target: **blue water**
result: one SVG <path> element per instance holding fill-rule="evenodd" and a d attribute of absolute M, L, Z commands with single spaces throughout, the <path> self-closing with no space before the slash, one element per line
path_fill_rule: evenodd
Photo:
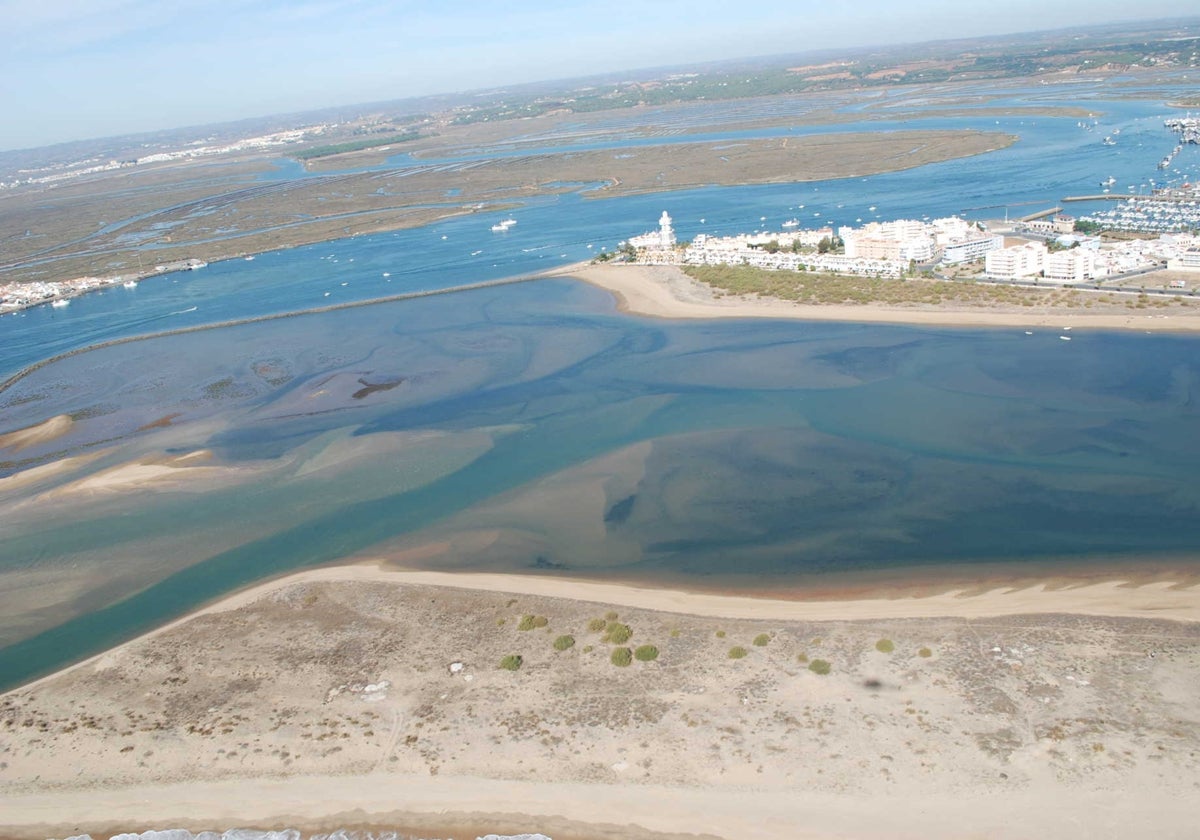
<path fill-rule="evenodd" d="M 1200 543 L 1200 444 L 1195 436 L 1200 363 L 1194 338 L 1077 332 L 1065 343 L 1056 334 L 769 322 L 669 323 L 619 315 L 609 295 L 566 279 L 540 281 L 123 344 L 59 360 L 0 393 L 0 433 L 69 413 L 77 422 L 65 437 L 6 455 L 0 475 L 69 456 L 94 456 L 96 461 L 0 499 L 1 571 L 83 582 L 58 604 L 24 606 L 10 597 L 0 635 L 0 684 L 10 684 L 132 635 L 243 584 L 292 569 L 354 556 L 384 556 L 426 543 L 488 535 L 429 563 L 436 567 L 692 581 L 724 586 L 790 586 L 829 573 L 993 563 L 1054 564 L 1101 556 L 1126 562 L 1187 561 Z M 881 218 L 943 215 L 976 206 L 973 217 L 1095 189 L 1099 177 L 1148 178 L 1166 142 L 1157 102 L 1095 102 L 1101 125 L 1122 127 L 1119 155 L 1072 119 L 1001 119 L 999 128 L 1023 135 L 1016 146 L 983 156 L 870 178 L 595 200 L 581 193 L 538 199 L 510 213 L 519 221 L 506 235 L 489 232 L 498 214 L 479 214 L 413 230 L 348 239 L 226 262 L 0 319 L 0 371 L 9 373 L 58 353 L 116 338 L 529 273 L 583 259 L 651 225 L 666 208 L 683 236 L 775 226 L 794 215 L 847 224 L 875 205 Z M 209 451 L 211 472 L 151 492 L 71 493 L 70 482 L 135 460 Z"/>

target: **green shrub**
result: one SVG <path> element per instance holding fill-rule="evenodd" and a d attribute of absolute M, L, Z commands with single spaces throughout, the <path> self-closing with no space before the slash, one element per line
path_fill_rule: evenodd
<path fill-rule="evenodd" d="M 889 654 L 894 651 L 894 643 L 889 639 L 880 639 L 875 646 L 877 651 Z"/>
<path fill-rule="evenodd" d="M 614 611 L 610 611 L 606 613 L 605 618 L 609 621 L 616 621 L 619 617 L 618 613 Z"/>
<path fill-rule="evenodd" d="M 607 627 L 607 621 L 602 618 L 594 618 L 589 621 L 588 626 L 588 632 L 601 632 Z"/>
<path fill-rule="evenodd" d="M 545 616 L 523 615 L 518 625 L 518 631 L 529 631 L 538 628 L 546 627 L 548 624 L 548 620 Z"/>
<path fill-rule="evenodd" d="M 761 633 L 754 638 L 753 643 L 756 646 L 765 646 L 771 641 L 771 636 L 766 633 Z"/>
<path fill-rule="evenodd" d="M 657 647 L 648 644 L 637 647 L 634 652 L 634 655 L 637 660 L 646 662 L 656 660 L 659 654 Z"/>
<path fill-rule="evenodd" d="M 918 650 L 918 655 L 923 658 L 928 658 L 932 656 L 932 652 L 930 648 L 926 647 L 923 647 Z"/>
<path fill-rule="evenodd" d="M 576 641 L 572 635 L 561 635 L 555 639 L 553 646 L 556 651 L 564 651 L 574 646 Z"/>
<path fill-rule="evenodd" d="M 729 659 L 741 659 L 748 655 L 748 651 L 744 648 L 739 646 L 734 646 L 729 651 L 727 655 Z"/>
<path fill-rule="evenodd" d="M 831 669 L 830 663 L 821 659 L 815 659 L 809 663 L 808 667 L 810 671 L 819 675 L 826 675 L 830 673 Z"/>
<path fill-rule="evenodd" d="M 801 664 L 809 662 L 807 654 L 803 653 L 799 653 L 797 656 L 797 661 Z"/>
<path fill-rule="evenodd" d="M 614 622 L 608 626 L 605 638 L 605 641 L 612 644 L 624 644 L 632 635 L 632 630 L 628 625 Z"/>
<path fill-rule="evenodd" d="M 512 671 L 516 671 L 523 665 L 523 659 L 520 655 L 514 654 L 504 656 L 500 661 L 499 668 Z"/>
<path fill-rule="evenodd" d="M 586 645 L 583 649 L 583 653 L 589 653 L 593 651 L 595 646 L 591 645 Z"/>
<path fill-rule="evenodd" d="M 610 657 L 613 665 L 620 667 L 625 667 L 630 665 L 632 661 L 632 651 L 627 647 L 620 647 L 613 650 Z"/>
<path fill-rule="evenodd" d="M 723 630 L 717 630 L 715 634 L 717 638 L 725 638 L 727 633 Z"/>
<path fill-rule="evenodd" d="M 677 628 L 673 628 L 670 632 L 670 638 L 679 638 L 682 632 Z"/>

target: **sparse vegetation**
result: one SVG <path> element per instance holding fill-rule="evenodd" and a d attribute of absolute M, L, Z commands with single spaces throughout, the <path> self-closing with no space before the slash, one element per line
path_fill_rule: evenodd
<path fill-rule="evenodd" d="M 889 639 L 884 638 L 877 641 L 875 645 L 876 650 L 882 653 L 889 654 L 894 651 L 894 643 Z"/>
<path fill-rule="evenodd" d="M 499 668 L 506 670 L 513 671 L 519 670 L 523 663 L 523 657 L 517 654 L 511 654 L 503 657 L 500 661 Z"/>
<path fill-rule="evenodd" d="M 809 660 L 807 654 L 803 653 L 799 653 L 797 656 L 797 661 L 802 664 L 807 663 Z"/>
<path fill-rule="evenodd" d="M 768 645 L 771 640 L 771 636 L 766 633 L 762 633 L 753 638 L 753 645 L 761 647 Z"/>
<path fill-rule="evenodd" d="M 818 675 L 826 675 L 830 673 L 831 669 L 831 665 L 828 661 L 820 659 L 815 659 L 810 662 L 808 666 L 809 670 Z"/>
<path fill-rule="evenodd" d="M 717 638 L 722 639 L 726 637 L 726 632 L 723 630 L 717 630 L 715 634 Z"/>
<path fill-rule="evenodd" d="M 637 660 L 645 662 L 653 661 L 658 658 L 659 653 L 658 648 L 653 645 L 648 644 L 637 647 L 634 651 L 634 655 Z"/>
<path fill-rule="evenodd" d="M 607 620 L 603 618 L 594 618 L 589 621 L 587 628 L 589 632 L 600 632 L 604 631 L 607 625 Z"/>
<path fill-rule="evenodd" d="M 918 650 L 918 656 L 924 658 L 928 658 L 932 656 L 932 652 L 930 648 L 926 647 L 923 647 Z"/>
<path fill-rule="evenodd" d="M 616 611 L 610 611 L 606 613 L 605 617 L 607 621 L 615 621 L 619 619 L 619 615 Z"/>
<path fill-rule="evenodd" d="M 517 627 L 518 631 L 529 631 L 538 628 L 546 627 L 548 624 L 548 620 L 545 616 L 523 615 Z"/>
<path fill-rule="evenodd" d="M 574 646 L 575 644 L 575 638 L 570 635 L 560 635 L 554 641 L 553 646 L 556 651 L 564 651 Z"/>
<path fill-rule="evenodd" d="M 728 652 L 727 657 L 730 659 L 740 659 L 745 657 L 748 655 L 748 651 L 744 647 L 738 646 L 733 646 Z"/>
<path fill-rule="evenodd" d="M 613 622 L 608 625 L 604 639 L 607 643 L 620 645 L 625 643 L 633 635 L 632 630 L 628 625 L 617 622 Z"/>
<path fill-rule="evenodd" d="M 621 647 L 613 650 L 610 658 L 613 665 L 620 667 L 625 667 L 631 664 L 633 655 L 631 651 L 628 647 Z"/>

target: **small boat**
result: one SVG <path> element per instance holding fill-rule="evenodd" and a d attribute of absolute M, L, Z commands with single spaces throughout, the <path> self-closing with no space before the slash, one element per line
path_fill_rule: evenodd
<path fill-rule="evenodd" d="M 1072 337 L 1060 335 L 1058 339 L 1065 341 L 1070 341 Z"/>
<path fill-rule="evenodd" d="M 1025 333 L 1025 335 L 1033 335 L 1033 332 L 1028 330 L 1026 330 Z"/>
<path fill-rule="evenodd" d="M 390 273 L 391 272 L 383 272 L 382 275 L 382 277 L 387 278 L 391 276 Z"/>
<path fill-rule="evenodd" d="M 249 255 L 245 257 L 244 258 L 245 261 L 252 261 L 255 259 L 254 255 Z"/>
<path fill-rule="evenodd" d="M 789 220 L 782 223 L 782 228 L 791 228 L 798 227 L 800 223 L 798 219 L 793 218 Z"/>
<path fill-rule="evenodd" d="M 60 298 L 53 301 L 51 305 L 56 308 L 60 308 L 68 306 L 70 303 L 70 299 Z"/>
<path fill-rule="evenodd" d="M 123 287 L 127 289 L 133 289 L 137 288 L 138 283 L 134 280 L 130 280 L 123 283 Z"/>

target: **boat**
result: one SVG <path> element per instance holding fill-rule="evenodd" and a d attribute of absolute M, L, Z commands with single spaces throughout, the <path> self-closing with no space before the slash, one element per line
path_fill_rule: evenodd
<path fill-rule="evenodd" d="M 60 298 L 53 301 L 51 305 L 56 308 L 67 307 L 70 303 L 70 299 Z"/>
<path fill-rule="evenodd" d="M 123 287 L 127 289 L 133 289 L 137 288 L 138 283 L 134 280 L 130 280 L 123 283 Z"/>
<path fill-rule="evenodd" d="M 1060 335 L 1059 338 L 1064 341 L 1072 341 L 1071 337 L 1067 336 Z"/>
<path fill-rule="evenodd" d="M 798 227 L 800 223 L 798 219 L 794 218 L 781 223 L 783 228 L 793 228 Z"/>
<path fill-rule="evenodd" d="M 491 226 L 491 230 L 494 232 L 505 232 L 518 223 L 516 219 L 509 218 Z"/>
<path fill-rule="evenodd" d="M 1115 146 L 1116 142 L 1111 136 L 1107 136 L 1102 140 L 1102 144 L 1106 146 Z"/>

